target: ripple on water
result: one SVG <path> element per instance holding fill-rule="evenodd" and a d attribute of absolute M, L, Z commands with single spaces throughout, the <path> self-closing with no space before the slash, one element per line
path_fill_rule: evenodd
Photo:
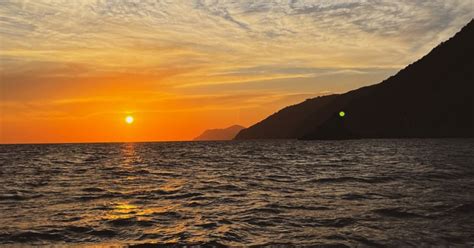
<path fill-rule="evenodd" d="M 5 240 L 9 243 L 13 242 L 24 243 L 40 241 L 68 241 L 68 238 L 65 236 L 50 230 L 51 231 L 29 231 L 19 232 L 7 234 L 0 234 L 1 240 Z"/>
<path fill-rule="evenodd" d="M 95 187 L 85 187 L 87 188 L 83 188 L 82 191 L 85 192 L 104 192 L 105 190 L 101 188 Z"/>
<path fill-rule="evenodd" d="M 0 201 L 23 201 L 32 199 L 39 198 L 43 196 L 43 194 L 37 194 L 18 192 L 12 192 L 8 193 L 0 194 Z"/>
<path fill-rule="evenodd" d="M 379 209 L 376 209 L 372 211 L 375 213 L 384 216 L 388 217 L 401 218 L 423 218 L 424 216 L 414 213 L 408 211 L 402 208 L 383 208 Z"/>
<path fill-rule="evenodd" d="M 120 227 L 131 226 L 135 226 L 150 227 L 154 225 L 156 223 L 153 221 L 139 220 L 139 219 L 135 217 L 132 217 L 128 218 L 119 218 L 111 220 L 106 221 L 107 224 L 113 226 Z"/>

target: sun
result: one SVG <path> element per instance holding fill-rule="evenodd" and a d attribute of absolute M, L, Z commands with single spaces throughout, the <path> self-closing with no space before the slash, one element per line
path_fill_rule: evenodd
<path fill-rule="evenodd" d="M 128 124 L 132 124 L 134 121 L 134 117 L 130 115 L 129 115 L 125 117 L 125 122 Z"/>

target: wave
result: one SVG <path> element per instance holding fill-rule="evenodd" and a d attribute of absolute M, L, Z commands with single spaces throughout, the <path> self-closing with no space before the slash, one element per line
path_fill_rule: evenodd
<path fill-rule="evenodd" d="M 356 177 L 336 177 L 334 178 L 323 178 L 313 179 L 309 180 L 309 182 L 314 183 L 323 183 L 321 184 L 328 183 L 340 183 L 351 182 L 366 183 L 370 184 L 377 183 L 384 183 L 388 182 L 393 181 L 396 179 L 392 177 L 368 177 L 364 178 Z"/>
<path fill-rule="evenodd" d="M 408 211 L 401 208 L 383 208 L 379 209 L 372 210 L 372 212 L 373 212 L 380 215 L 388 217 L 401 218 L 423 218 L 424 216 L 414 213 Z"/>
<path fill-rule="evenodd" d="M 0 201 L 21 201 L 33 199 L 38 198 L 44 196 L 43 194 L 27 194 L 15 192 L 15 193 L 0 194 Z"/>
<path fill-rule="evenodd" d="M 135 226 L 149 227 L 153 226 L 155 222 L 151 221 L 138 220 L 137 218 L 133 217 L 129 218 L 120 218 L 107 221 L 106 223 L 113 226 L 120 227 L 131 226 Z"/>
<path fill-rule="evenodd" d="M 14 233 L 8 234 L 0 234 L 0 240 L 4 240 L 8 243 L 14 242 L 23 243 L 31 242 L 44 241 L 67 241 L 68 239 L 65 235 L 61 235 L 61 234 L 50 231 L 41 232 L 37 231 L 25 231 L 23 232 Z"/>

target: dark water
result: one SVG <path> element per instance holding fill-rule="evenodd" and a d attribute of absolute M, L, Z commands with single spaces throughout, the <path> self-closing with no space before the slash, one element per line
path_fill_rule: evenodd
<path fill-rule="evenodd" d="M 249 245 L 277 244 L 366 246 L 453 245 L 472 247 L 474 240 L 474 140 L 412 140 L 307 141 L 213 142 L 41 145 L 0 145 L 0 244 L 47 244 L 60 245 L 70 242 L 77 244 L 119 245 L 149 243 Z"/>

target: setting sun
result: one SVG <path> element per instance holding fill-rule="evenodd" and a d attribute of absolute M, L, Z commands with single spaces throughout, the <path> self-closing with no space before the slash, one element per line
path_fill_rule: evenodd
<path fill-rule="evenodd" d="M 134 120 L 133 116 L 129 116 L 131 115 L 127 116 L 125 119 L 125 121 L 127 124 L 131 124 L 135 121 Z"/>

